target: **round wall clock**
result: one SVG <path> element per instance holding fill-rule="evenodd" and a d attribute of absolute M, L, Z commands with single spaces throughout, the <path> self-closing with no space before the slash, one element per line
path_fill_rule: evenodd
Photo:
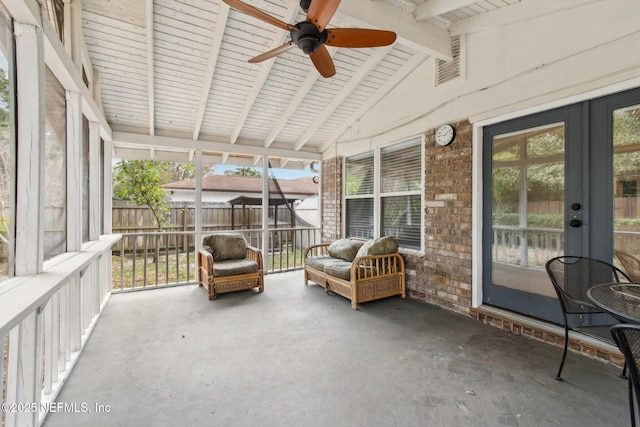
<path fill-rule="evenodd" d="M 455 136 L 455 130 L 451 125 L 447 124 L 439 127 L 436 132 L 435 137 L 436 143 L 441 146 L 445 146 L 450 144 L 453 140 Z"/>

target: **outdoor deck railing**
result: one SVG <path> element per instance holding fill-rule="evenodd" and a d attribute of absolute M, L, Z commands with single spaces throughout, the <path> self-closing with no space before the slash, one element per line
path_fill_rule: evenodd
<path fill-rule="evenodd" d="M 532 267 L 543 268 L 547 260 L 551 258 L 562 254 L 564 249 L 564 230 L 552 228 L 536 228 L 505 226 L 497 226 L 493 225 L 493 231 L 492 254 L 494 262 L 498 262 L 525 267 Z"/>
<path fill-rule="evenodd" d="M 535 228 L 504 226 L 493 226 L 493 232 L 492 251 L 493 261 L 522 267 L 543 268 L 548 259 L 564 254 L 564 230 L 552 228 Z M 640 233 L 627 231 L 615 231 L 614 236 L 614 248 L 632 254 L 640 254 Z"/>
<path fill-rule="evenodd" d="M 84 245 L 82 252 L 66 253 L 46 262 L 42 274 L 17 277 L 4 281 L 0 287 L 0 341 L 0 401 L 2 405 L 0 424 L 8 426 L 38 425 L 50 409 L 56 410 L 55 400 L 61 387 L 76 361 L 110 293 L 111 259 L 111 247 L 120 236 L 112 235 Z"/>
<path fill-rule="evenodd" d="M 118 292 L 197 283 L 197 275 L 195 247 L 196 232 L 168 232 L 134 233 L 124 234 L 120 243 L 114 247 L 112 254 L 112 290 Z M 267 252 L 262 254 L 266 273 L 279 272 L 303 268 L 303 254 L 306 247 L 318 243 L 320 239 L 320 228 L 280 228 L 268 230 L 266 234 L 267 242 Z M 224 231 L 243 234 L 248 244 L 262 250 L 263 231 L 258 229 Z M 203 233 L 204 236 L 216 233 Z"/>

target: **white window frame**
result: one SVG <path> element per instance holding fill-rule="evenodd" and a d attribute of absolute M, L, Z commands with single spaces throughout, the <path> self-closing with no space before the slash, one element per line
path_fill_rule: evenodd
<path fill-rule="evenodd" d="M 373 150 L 374 164 L 374 180 L 373 203 L 373 238 L 380 237 L 382 226 L 382 198 L 395 196 L 420 195 L 420 229 L 420 249 L 401 247 L 402 249 L 422 252 L 424 247 L 424 210 L 425 204 L 424 200 L 425 178 L 425 140 L 424 135 L 418 135 L 416 136 L 396 141 L 357 153 L 352 154 L 343 158 L 343 170 L 342 201 L 343 211 L 342 216 L 343 220 L 342 235 L 346 237 L 347 225 L 347 200 L 362 198 L 368 198 L 371 196 L 367 195 L 346 196 L 347 164 L 348 159 L 356 158 Z M 381 160 L 382 150 L 386 148 L 398 145 L 411 144 L 413 141 L 420 146 L 421 159 L 420 160 L 420 189 L 413 191 L 407 191 L 388 193 L 382 193 L 380 184 L 381 172 Z"/>

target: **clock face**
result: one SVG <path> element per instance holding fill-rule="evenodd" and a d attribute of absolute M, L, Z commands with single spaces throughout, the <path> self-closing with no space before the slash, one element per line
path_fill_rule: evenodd
<path fill-rule="evenodd" d="M 443 125 L 438 128 L 436 132 L 435 139 L 436 137 L 436 143 L 441 146 L 445 146 L 449 144 L 453 141 L 455 134 L 453 127 L 450 125 Z"/>

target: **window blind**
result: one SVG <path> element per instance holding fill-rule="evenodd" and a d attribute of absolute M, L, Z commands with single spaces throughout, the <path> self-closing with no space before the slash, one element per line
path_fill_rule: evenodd
<path fill-rule="evenodd" d="M 381 193 L 394 193 L 410 191 L 419 191 L 421 187 L 421 148 L 420 139 L 410 141 L 406 143 L 383 148 L 381 152 L 380 185 L 380 189 Z"/>
<path fill-rule="evenodd" d="M 374 156 L 372 151 L 363 155 L 346 158 L 345 164 L 345 196 L 368 195 L 372 195 L 374 191 L 374 179 L 375 175 L 374 166 Z"/>
<path fill-rule="evenodd" d="M 346 199 L 346 236 L 368 239 L 373 238 L 373 198 L 359 198 L 355 199 Z"/>

